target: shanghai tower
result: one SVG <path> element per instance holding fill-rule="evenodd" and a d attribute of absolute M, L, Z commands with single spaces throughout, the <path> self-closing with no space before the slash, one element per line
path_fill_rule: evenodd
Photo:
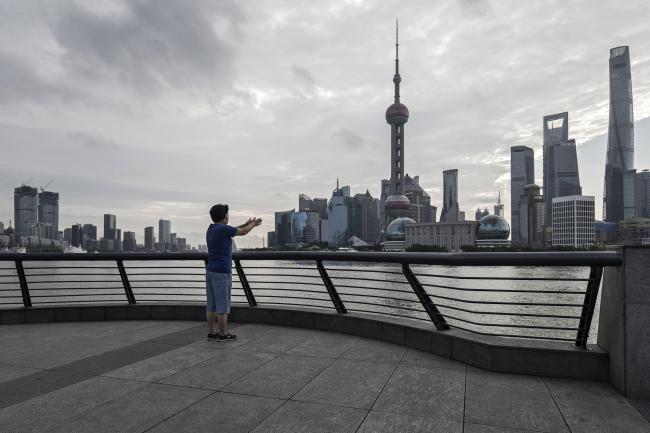
<path fill-rule="evenodd" d="M 390 194 L 385 201 L 386 225 L 391 221 L 399 217 L 403 217 L 408 215 L 410 206 L 410 201 L 404 194 L 404 126 L 409 117 L 409 111 L 407 107 L 400 102 L 400 87 L 401 77 L 399 73 L 398 38 L 398 30 L 396 27 L 396 45 L 395 72 L 393 79 L 394 87 L 394 103 L 387 108 L 385 116 L 387 122 L 391 127 L 391 165 Z"/>
<path fill-rule="evenodd" d="M 608 222 L 618 222 L 624 219 L 624 195 L 623 180 L 626 173 L 634 168 L 634 125 L 631 74 L 629 47 L 621 46 L 610 50 L 609 68 L 610 84 L 609 126 L 603 201 L 603 219 Z"/>

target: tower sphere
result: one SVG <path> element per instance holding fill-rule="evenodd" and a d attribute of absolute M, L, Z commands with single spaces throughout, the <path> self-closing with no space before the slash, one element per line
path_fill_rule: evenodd
<path fill-rule="evenodd" d="M 401 125 L 405 124 L 408 120 L 409 116 L 409 110 L 403 103 L 397 102 L 389 106 L 386 111 L 386 121 L 390 124 Z"/>

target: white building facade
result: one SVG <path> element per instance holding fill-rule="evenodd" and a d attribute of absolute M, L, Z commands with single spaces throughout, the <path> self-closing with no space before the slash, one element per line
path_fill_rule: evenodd
<path fill-rule="evenodd" d="M 586 248 L 595 243 L 595 237 L 594 222 L 595 224 L 594 196 L 572 195 L 574 196 L 556 197 L 552 199 L 552 224 L 553 236 L 552 240 L 553 246 L 569 246 L 577 248 Z"/>

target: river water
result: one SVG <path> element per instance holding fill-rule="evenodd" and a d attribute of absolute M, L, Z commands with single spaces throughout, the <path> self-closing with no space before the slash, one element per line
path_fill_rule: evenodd
<path fill-rule="evenodd" d="M 578 319 L 557 317 L 553 318 L 539 317 L 534 315 L 579 316 L 587 282 L 570 280 L 587 280 L 589 268 L 563 267 L 490 267 L 412 266 L 413 271 L 451 325 L 478 332 L 575 340 L 576 331 L 572 329 L 537 329 L 533 327 L 578 328 Z M 429 320 L 398 265 L 367 263 L 329 262 L 324 264 L 347 310 L 406 316 L 418 320 Z M 115 262 L 67 262 L 25 262 L 25 267 L 33 305 L 47 305 L 63 303 L 125 303 L 124 289 Z M 241 261 L 258 304 L 300 304 L 334 310 L 329 296 L 314 262 L 278 261 Z M 203 261 L 126 261 L 124 265 L 137 302 L 205 302 Z M 19 283 L 12 262 L 0 262 L 0 305 L 11 308 L 22 305 Z M 233 273 L 233 302 L 247 302 L 237 275 Z M 596 337 L 599 305 L 596 305 L 589 341 L 594 342 Z M 556 304 L 552 306 L 526 305 L 510 305 L 504 303 L 537 304 Z M 551 280 L 530 280 L 530 278 L 547 278 Z M 537 293 L 533 291 L 549 291 L 558 293 Z"/>

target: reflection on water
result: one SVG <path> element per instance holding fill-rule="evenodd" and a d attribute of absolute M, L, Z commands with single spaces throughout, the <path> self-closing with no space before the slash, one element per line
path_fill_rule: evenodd
<path fill-rule="evenodd" d="M 574 340 L 590 269 L 571 267 L 488 267 L 412 266 L 413 271 L 450 325 L 479 332 L 521 336 L 546 337 Z M 348 311 L 388 314 L 431 322 L 401 271 L 401 265 L 365 263 L 331 262 L 324 264 Z M 85 303 L 121 303 L 125 301 L 125 293 L 119 273 L 114 262 L 29 262 L 25 265 L 33 306 L 68 302 Z M 314 263 L 282 261 L 243 261 L 243 265 L 249 282 L 259 304 L 306 305 L 334 310 L 333 306 Z M 202 261 L 125 261 L 126 272 L 138 302 L 204 302 L 204 266 Z M 0 301 L 5 306 L 21 306 L 22 302 L 18 280 L 10 262 L 0 262 Z M 235 272 L 233 278 L 233 302 L 247 302 Z M 589 341 L 595 342 L 599 308 L 597 304 Z"/>

